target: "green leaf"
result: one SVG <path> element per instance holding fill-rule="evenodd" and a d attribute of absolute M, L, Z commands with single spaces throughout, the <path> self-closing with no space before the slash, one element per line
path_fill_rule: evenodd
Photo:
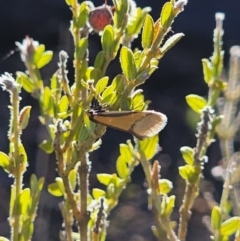
<path fill-rule="evenodd" d="M 224 235 L 229 236 L 233 234 L 237 231 L 239 224 L 240 218 L 238 217 L 233 217 L 231 218 L 230 218 L 224 222 L 222 223 L 221 228 L 221 234 Z"/>
<path fill-rule="evenodd" d="M 51 51 L 48 51 L 44 52 L 38 61 L 37 60 L 36 66 L 39 70 L 40 69 L 46 65 L 51 61 L 53 54 L 53 52 Z"/>
<path fill-rule="evenodd" d="M 30 189 L 33 195 L 37 192 L 38 188 L 38 182 L 37 178 L 35 174 L 32 174 L 30 180 Z"/>
<path fill-rule="evenodd" d="M 114 89 L 112 85 L 111 85 L 107 87 L 104 91 L 102 95 L 102 103 L 109 105 L 112 104 L 113 101 L 116 97 L 116 92 L 115 94 Z"/>
<path fill-rule="evenodd" d="M 152 18 L 149 14 L 147 14 L 145 20 L 142 33 L 142 47 L 145 49 L 147 49 L 151 47 L 153 39 L 154 29 L 154 22 Z"/>
<path fill-rule="evenodd" d="M 128 178 L 129 174 L 129 170 L 125 161 L 125 157 L 122 155 L 120 155 L 117 160 L 116 165 L 117 172 L 120 178 L 124 179 Z"/>
<path fill-rule="evenodd" d="M 76 0 L 66 0 L 64 1 L 68 4 L 66 5 L 73 6 L 74 5 L 74 1 Z"/>
<path fill-rule="evenodd" d="M 198 113 L 200 114 L 202 109 L 207 105 L 207 101 L 202 97 L 197 95 L 191 94 L 187 96 L 186 95 L 186 100 L 188 104 L 192 109 L 193 110 Z"/>
<path fill-rule="evenodd" d="M 22 143 L 20 143 L 18 148 L 19 156 L 21 160 L 21 163 L 24 163 L 26 165 L 28 160 L 27 157 L 27 155 L 24 147 Z"/>
<path fill-rule="evenodd" d="M 47 85 L 44 89 L 43 99 L 42 102 L 44 109 L 46 112 L 50 110 L 51 108 L 51 91 L 49 87 Z"/>
<path fill-rule="evenodd" d="M 142 9 L 143 8 L 137 7 L 134 11 L 134 19 L 131 20 L 131 24 L 128 24 L 127 26 L 126 33 L 127 37 L 130 37 L 130 39 L 133 39 L 137 37 L 137 36 L 140 32 L 144 23 L 145 18 L 147 14 L 151 11 L 151 9 L 150 7 L 146 7 Z"/>
<path fill-rule="evenodd" d="M 169 37 L 169 38 L 164 44 L 161 48 L 161 52 L 162 56 L 164 54 L 174 46 L 184 35 L 183 33 L 179 33 L 177 34 L 172 35 L 174 36 Z"/>
<path fill-rule="evenodd" d="M 209 83 L 212 77 L 212 69 L 211 62 L 207 59 L 202 59 L 203 71 L 204 75 L 204 79 L 207 84 Z"/>
<path fill-rule="evenodd" d="M 35 49 L 34 56 L 34 62 L 36 65 L 38 61 L 39 61 L 45 50 L 45 46 L 42 44 L 38 45 Z"/>
<path fill-rule="evenodd" d="M 2 236 L 0 236 L 0 241 L 10 241 L 10 240 Z"/>
<path fill-rule="evenodd" d="M 17 80 L 16 78 L 17 83 L 18 83 L 23 86 L 24 90 L 29 93 L 32 93 L 35 89 L 35 85 L 31 78 L 29 78 L 26 74 L 21 72 L 17 72 L 16 75 L 17 73 Z"/>
<path fill-rule="evenodd" d="M 79 15 L 77 19 L 77 28 L 82 28 L 87 24 L 88 16 L 89 10 L 88 12 L 88 7 L 87 2 L 82 2 L 84 3 L 81 3 L 79 11 Z"/>
<path fill-rule="evenodd" d="M 56 177 L 55 180 L 57 184 L 59 189 L 62 193 L 64 196 L 65 192 L 65 189 L 62 178 L 60 177 Z"/>
<path fill-rule="evenodd" d="M 92 193 L 92 194 L 94 198 L 95 199 L 99 199 L 97 198 L 104 197 L 106 193 L 106 192 L 102 190 L 97 188 L 93 188 Z"/>
<path fill-rule="evenodd" d="M 94 63 L 94 68 L 102 69 L 102 68 L 104 64 L 106 59 L 105 60 L 105 55 L 104 51 L 100 51 L 97 55 L 95 60 Z"/>
<path fill-rule="evenodd" d="M 170 216 L 172 213 L 173 209 L 175 206 L 175 199 L 176 199 L 174 195 L 173 195 L 169 197 L 167 197 L 166 204 L 164 212 L 165 215 Z"/>
<path fill-rule="evenodd" d="M 158 146 L 158 142 L 159 140 L 158 135 L 156 135 L 150 138 L 144 139 L 143 141 L 139 141 L 138 149 L 140 153 L 143 153 L 146 159 L 149 160 L 157 153 Z"/>
<path fill-rule="evenodd" d="M 137 71 L 134 58 L 132 51 L 128 48 L 124 46 L 123 46 L 120 53 L 120 57 L 121 67 L 124 74 L 126 76 L 129 81 L 135 80 L 137 76 Z"/>
<path fill-rule="evenodd" d="M 50 154 L 54 151 L 53 146 L 52 140 L 45 140 L 38 146 L 48 154 Z"/>
<path fill-rule="evenodd" d="M 30 106 L 25 106 L 20 112 L 19 117 L 19 121 L 20 127 L 21 129 L 25 129 L 27 126 L 29 121 L 30 115 L 30 111 L 32 107 Z"/>
<path fill-rule="evenodd" d="M 81 38 L 79 41 L 77 51 L 77 57 L 80 61 L 81 60 L 86 57 L 86 53 L 88 46 L 88 39 L 86 38 Z"/>
<path fill-rule="evenodd" d="M 161 194 L 167 194 L 171 191 L 173 187 L 172 182 L 166 179 L 159 179 L 158 184 L 159 182 L 159 189 Z"/>
<path fill-rule="evenodd" d="M 136 94 L 131 100 L 131 109 L 137 111 L 137 110 L 141 111 L 145 109 L 146 107 L 144 99 L 144 95 L 140 92 Z"/>
<path fill-rule="evenodd" d="M 107 186 L 112 178 L 113 175 L 107 174 L 97 174 L 97 179 L 98 177 L 99 182 Z"/>
<path fill-rule="evenodd" d="M 102 46 L 104 53 L 105 51 L 106 56 L 113 56 L 114 42 L 114 31 L 112 26 L 111 25 L 107 25 L 104 29 L 101 41 L 102 42 Z"/>
<path fill-rule="evenodd" d="M 171 3 L 170 2 L 166 2 L 168 3 L 165 3 L 162 9 L 160 20 L 162 26 L 165 30 L 169 28 L 170 27 L 172 22 L 174 18 L 173 7 Z"/>
<path fill-rule="evenodd" d="M 73 191 L 75 190 L 77 182 L 77 173 L 76 169 L 72 169 L 69 173 L 68 177 L 69 181 L 70 184 Z"/>
<path fill-rule="evenodd" d="M 191 148 L 187 146 L 183 146 L 185 147 L 181 147 L 180 150 L 182 154 L 183 159 L 184 159 L 187 164 L 192 165 L 194 164 L 194 150 Z"/>
<path fill-rule="evenodd" d="M 127 82 L 127 81 L 124 75 L 120 74 L 118 75 L 113 79 L 112 84 L 113 87 L 117 94 L 122 94 L 125 88 L 126 88 Z"/>
<path fill-rule="evenodd" d="M 27 219 L 25 219 L 22 225 L 22 229 L 20 234 L 19 237 L 19 241 L 31 240 L 31 239 L 33 232 L 33 223 L 31 219 L 29 218 Z"/>
<path fill-rule="evenodd" d="M 102 78 L 97 82 L 97 83 L 95 87 L 97 94 L 101 94 L 105 89 L 107 86 L 109 79 L 110 78 L 106 76 Z"/>
<path fill-rule="evenodd" d="M 120 144 L 120 152 L 121 156 L 125 157 L 124 158 L 124 161 L 127 163 L 131 163 L 132 159 L 133 159 L 133 155 L 128 145 L 124 144 Z"/>
<path fill-rule="evenodd" d="M 60 83 L 58 81 L 57 75 L 55 72 L 52 76 L 51 81 L 50 79 L 51 84 L 50 88 L 52 91 L 58 89 L 60 87 Z"/>
<path fill-rule="evenodd" d="M 69 104 L 69 103 L 68 99 L 66 95 L 62 96 L 62 97 L 59 104 L 59 112 L 62 113 L 67 112 Z"/>
<path fill-rule="evenodd" d="M 214 230 L 219 230 L 221 226 L 222 219 L 221 215 L 221 211 L 220 207 L 216 206 L 214 206 L 211 213 L 211 225 Z"/>
<path fill-rule="evenodd" d="M 189 181 L 191 178 L 192 180 L 192 177 L 194 173 L 194 167 L 189 165 L 187 165 L 179 167 L 179 173 L 183 179 Z"/>
<path fill-rule="evenodd" d="M 129 3 L 128 0 L 122 0 L 119 3 L 115 1 L 115 5 L 114 3 L 116 13 L 114 15 L 114 24 L 117 29 L 121 29 L 120 28 L 124 29 L 126 24 L 126 18 L 129 7 Z"/>
<path fill-rule="evenodd" d="M 29 188 L 25 188 L 21 193 L 19 197 L 20 213 L 25 216 L 28 216 L 29 212 L 28 214 L 29 205 L 31 205 L 32 199 L 31 195 L 30 190 Z"/>
<path fill-rule="evenodd" d="M 11 173 L 11 166 L 10 159 L 8 155 L 2 152 L 0 152 L 0 165 L 4 170 L 5 172 L 10 173 Z"/>
<path fill-rule="evenodd" d="M 54 196 L 59 197 L 63 196 L 63 194 L 59 188 L 57 184 L 58 183 L 51 183 L 53 184 L 49 184 L 48 187 L 48 192 Z"/>

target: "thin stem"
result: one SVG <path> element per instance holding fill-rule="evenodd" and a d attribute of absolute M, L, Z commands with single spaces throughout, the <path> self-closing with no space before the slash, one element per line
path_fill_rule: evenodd
<path fill-rule="evenodd" d="M 190 210 L 192 207 L 195 198 L 198 194 L 199 184 L 202 171 L 201 164 L 201 160 L 199 159 L 205 155 L 207 142 L 207 134 L 209 129 L 208 128 L 210 119 L 209 115 L 211 111 L 210 109 L 206 109 L 202 111 L 201 121 L 198 125 L 198 131 L 197 138 L 198 136 L 194 157 L 194 171 L 195 169 L 194 179 L 190 182 L 188 179 L 186 182 L 186 186 L 182 205 L 180 209 L 180 217 L 179 224 L 178 237 L 181 241 L 186 239 L 187 226 L 189 218 L 191 213 Z"/>
<path fill-rule="evenodd" d="M 89 190 L 88 184 L 89 180 L 90 162 L 89 164 L 88 158 L 88 154 L 84 154 L 86 155 L 81 155 L 80 164 L 78 170 L 79 174 L 79 178 L 80 196 L 81 197 L 80 206 L 81 220 L 79 220 L 80 237 L 81 241 L 87 241 L 89 240 L 88 233 L 88 227 L 89 215 L 87 209 L 87 201 Z"/>
<path fill-rule="evenodd" d="M 14 146 L 15 176 L 15 182 L 14 184 L 16 188 L 15 191 L 15 196 L 16 198 L 14 202 L 14 207 L 17 209 L 13 212 L 14 214 L 14 223 L 12 233 L 13 237 L 12 240 L 14 241 L 18 241 L 19 236 L 20 222 L 20 217 L 19 215 L 20 211 L 18 210 L 19 206 L 19 196 L 22 190 L 22 175 L 20 159 L 19 152 L 19 139 L 20 135 L 18 118 L 19 112 L 19 100 L 18 91 L 16 87 L 12 92 L 12 96 L 13 114 L 13 133 L 12 139 L 13 137 Z"/>

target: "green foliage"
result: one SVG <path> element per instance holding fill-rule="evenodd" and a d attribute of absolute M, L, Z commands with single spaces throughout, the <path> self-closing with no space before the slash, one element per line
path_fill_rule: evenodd
<path fill-rule="evenodd" d="M 133 143 L 130 141 L 120 144 L 120 154 L 116 159 L 116 173 L 97 173 L 97 180 L 104 186 L 104 190 L 95 187 L 90 195 L 89 186 L 89 173 L 92 165 L 89 153 L 101 148 L 101 138 L 106 130 L 105 122 L 98 121 L 96 117 L 102 117 L 97 113 L 89 109 L 94 98 L 108 111 L 145 111 L 150 103 L 144 99 L 143 90 L 137 88 L 149 78 L 158 67 L 159 62 L 170 49 L 183 37 L 183 33 L 176 33 L 165 40 L 177 15 L 182 11 L 186 1 L 182 0 L 178 1 L 171 0 L 165 3 L 158 19 L 154 20 L 149 14 L 150 8 L 140 8 L 130 4 L 129 0 L 113 0 L 114 10 L 108 4 L 95 8 L 91 2 L 84 2 L 80 4 L 75 0 L 65 0 L 73 15 L 70 28 L 74 44 L 74 81 L 69 82 L 67 66 L 68 56 L 63 50 L 59 54 L 58 71 L 51 77 L 50 86 L 45 85 L 40 70 L 52 60 L 53 52 L 45 50 L 45 46 L 27 37 L 22 43 L 17 43 L 22 59 L 27 69 L 26 73 L 16 72 L 16 80 L 9 74 L 0 77 L 0 84 L 10 93 L 11 114 L 8 137 L 10 142 L 8 155 L 0 151 L 0 166 L 15 179 L 11 189 L 9 216 L 9 223 L 11 227 L 11 241 L 30 241 L 34 230 L 34 222 L 41 192 L 44 184 L 44 178 L 39 179 L 33 174 L 30 181 L 30 188 L 24 188 L 22 181 L 28 162 L 27 154 L 21 140 L 21 132 L 27 128 L 30 117 L 30 105 L 19 109 L 20 92 L 22 88 L 38 100 L 41 112 L 39 119 L 48 131 L 48 139 L 40 143 L 40 148 L 49 154 L 54 152 L 57 160 L 57 176 L 54 183 L 48 184 L 48 192 L 55 197 L 61 197 L 62 201 L 59 205 L 62 214 L 65 231 L 60 234 L 67 240 L 96 241 L 104 241 L 106 237 L 109 213 L 116 207 L 121 194 L 131 180 L 131 175 L 137 165 L 141 164 L 146 178 L 147 192 L 149 196 L 149 207 L 153 210 L 156 226 L 151 227 L 157 240 L 185 240 L 192 205 L 198 194 L 205 162 L 207 149 L 214 140 L 215 134 L 223 120 L 223 115 L 217 115 L 215 109 L 216 103 L 223 91 L 226 91 L 227 84 L 221 80 L 223 60 L 223 52 L 221 47 L 223 31 L 221 26 L 222 16 L 218 16 L 217 26 L 214 32 L 214 52 L 211 58 L 202 60 L 204 79 L 209 89 L 207 99 L 192 93 L 186 96 L 187 105 L 199 115 L 200 120 L 197 126 L 196 143 L 195 147 L 182 146 L 180 150 L 186 165 L 179 167 L 179 174 L 185 182 L 186 187 L 180 211 L 178 235 L 175 231 L 171 216 L 175 206 L 175 196 L 170 194 L 173 189 L 172 182 L 161 177 L 161 167 L 157 160 L 152 160 L 159 151 L 159 135 L 154 135 L 141 141 L 135 138 Z M 235 232 L 237 238 L 240 233 L 239 216 L 230 217 L 226 211 L 227 201 L 223 200 L 219 207 L 214 205 L 211 215 L 211 226 L 214 240 L 219 241 L 227 240 Z M 102 49 L 95 57 L 93 66 L 89 66 L 89 34 L 94 31 L 101 36 Z M 106 74 L 110 64 L 119 54 L 120 58 L 121 73 L 110 79 Z M 133 41 L 140 33 L 142 49 L 132 50 L 131 45 Z M 239 126 L 235 125 L 223 136 L 228 140 Z M 107 20 L 99 14 L 93 15 L 95 10 L 104 15 L 108 11 L 110 19 L 102 26 L 102 20 Z M 73 233 L 73 223 L 78 225 L 79 234 Z M 127 130 L 131 131 L 137 125 L 134 121 Z M 101 26 L 92 26 L 94 21 Z M 98 19 L 90 20 L 90 16 Z M 8 240 L 0 236 L 3 241 Z M 110 119 L 109 124 L 115 120 Z"/>

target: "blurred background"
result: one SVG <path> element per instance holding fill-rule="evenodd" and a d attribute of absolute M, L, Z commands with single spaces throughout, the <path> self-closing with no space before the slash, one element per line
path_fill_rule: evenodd
<path fill-rule="evenodd" d="M 160 134 L 160 144 L 162 151 L 155 157 L 160 163 L 162 167 L 161 172 L 163 178 L 167 178 L 173 182 L 174 186 L 173 194 L 177 196 L 176 209 L 172 219 L 178 221 L 178 210 L 181 204 L 184 187 L 184 183 L 178 176 L 178 166 L 183 163 L 179 149 L 183 146 L 195 147 L 195 127 L 197 116 L 190 112 L 185 101 L 185 96 L 189 94 L 207 95 L 207 87 L 203 79 L 201 59 L 210 57 L 213 50 L 213 30 L 215 26 L 215 12 L 225 12 L 224 31 L 225 69 L 227 74 L 230 46 L 240 45 L 240 23 L 239 18 L 240 2 L 236 0 L 229 1 L 223 0 L 189 0 L 184 12 L 179 15 L 173 25 L 172 34 L 182 32 L 186 35 L 164 57 L 160 62 L 159 68 L 141 88 L 145 91 L 145 98 L 151 100 L 149 108 L 165 113 L 168 117 L 168 123 L 166 127 Z M 7 72 L 13 73 L 25 70 L 18 51 L 5 59 L 6 55 L 12 50 L 16 48 L 15 41 L 21 42 L 27 35 L 45 45 L 47 50 L 55 51 L 53 59 L 47 67 L 42 69 L 42 75 L 46 84 L 57 68 L 58 54 L 61 49 L 69 53 L 69 65 L 71 69 L 73 48 L 72 39 L 69 29 L 69 22 L 71 18 L 71 12 L 63 0 L 17 0 L 5 1 L 1 0 L 0 5 L 0 61 L 0 74 Z M 131 241 L 150 241 L 154 240 L 151 230 L 154 220 L 147 207 L 147 196 L 143 171 L 139 165 L 134 172 L 132 182 L 123 193 L 119 205 L 112 213 L 109 218 L 110 223 L 107 240 L 114 241 L 126 240 Z M 38 149 L 38 144 L 48 135 L 38 119 L 39 110 L 37 101 L 23 91 L 21 106 L 32 105 L 30 124 L 24 132 L 22 137 L 28 156 L 30 165 L 24 179 L 27 187 L 31 173 L 36 172 L 38 177 L 46 176 L 46 184 L 52 183 L 56 176 L 56 164 L 54 154 L 50 157 Z M 96 173 L 114 173 L 116 160 L 119 154 L 119 145 L 132 137 L 128 134 L 109 129 L 103 138 L 103 144 L 99 150 L 91 154 L 92 167 L 90 188 L 100 187 L 96 179 Z M 53 197 L 44 190 L 42 195 L 33 240 L 57 241 L 62 222 L 58 204 L 62 200 Z M 201 194 L 194 206 L 188 233 L 188 240 L 210 240 L 210 236 L 201 219 L 210 212 Z M 221 155 L 217 140 L 208 150 L 209 162 L 205 165 L 204 175 L 205 185 L 218 201 L 221 194 L 222 182 L 214 180 L 211 174 L 211 168 L 217 165 L 221 160 Z M 0 169 L 0 235 L 8 237 L 10 231 L 7 220 L 8 212 L 9 191 L 12 180 Z M 9 113 L 7 106 L 9 102 L 8 93 L 0 90 L 0 109 L 1 113 L 0 130 L 0 150 L 8 153 L 8 141 L 7 136 Z M 152 10 L 151 14 L 155 20 L 159 17 L 161 9 L 165 1 L 161 0 L 136 0 L 137 5 L 141 7 L 151 6 Z M 92 64 L 97 53 L 101 48 L 100 39 L 97 34 L 91 34 L 90 39 L 90 65 Z M 118 59 L 110 65 L 107 73 L 111 79 L 121 72 Z M 95 0 L 93 5 L 98 6 L 103 5 L 103 0 Z M 138 38 L 134 43 L 133 47 L 142 47 Z M 70 81 L 74 80 L 71 70 L 69 76 Z M 112 4 L 109 0 L 108 4 Z"/>

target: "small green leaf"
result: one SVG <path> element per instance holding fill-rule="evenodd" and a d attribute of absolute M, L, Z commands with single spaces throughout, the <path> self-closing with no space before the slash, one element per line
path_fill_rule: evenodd
<path fill-rule="evenodd" d="M 167 194 L 171 191 L 173 187 L 172 182 L 166 179 L 159 179 L 158 184 L 159 182 L 159 189 L 161 194 Z"/>
<path fill-rule="evenodd" d="M 127 0 L 122 0 L 121 3 L 117 4 L 115 0 L 116 15 L 115 13 L 114 16 L 114 24 L 117 29 L 121 29 L 120 28 L 124 29 L 126 24 L 126 18 L 129 7 L 129 4 Z"/>
<path fill-rule="evenodd" d="M 126 88 L 127 82 L 127 81 L 124 75 L 120 74 L 118 75 L 113 79 L 112 84 L 113 87 L 117 94 L 119 94 L 123 93 L 124 89 Z"/>
<path fill-rule="evenodd" d="M 51 183 L 53 184 L 49 184 L 48 187 L 48 192 L 54 196 L 59 197 L 63 196 L 63 194 L 60 190 L 57 184 L 58 183 Z"/>
<path fill-rule="evenodd" d="M 29 218 L 27 219 L 26 219 L 23 221 L 22 228 L 21 232 L 19 236 L 19 241 L 30 240 L 31 240 L 31 239 L 33 232 L 33 223 L 31 219 Z"/>
<path fill-rule="evenodd" d="M 77 21 L 77 28 L 82 28 L 86 25 L 88 17 L 88 12 L 89 14 L 87 2 L 82 2 L 84 3 L 81 3 L 79 11 L 79 15 Z"/>
<path fill-rule="evenodd" d="M 66 95 L 62 96 L 62 97 L 59 104 L 59 112 L 62 113 L 67 112 L 69 104 L 68 99 Z"/>
<path fill-rule="evenodd" d="M 221 228 L 221 234 L 224 235 L 229 236 L 233 234 L 237 231 L 239 224 L 240 218 L 238 217 L 233 217 L 231 218 L 230 218 L 224 222 L 222 223 Z"/>
<path fill-rule="evenodd" d="M 31 192 L 33 195 L 37 192 L 38 188 L 38 182 L 37 178 L 35 174 L 32 174 L 30 180 L 30 188 Z"/>
<path fill-rule="evenodd" d="M 177 34 L 172 35 L 174 36 L 169 37 L 169 38 L 164 44 L 161 48 L 161 52 L 162 56 L 164 54 L 174 46 L 184 35 L 183 33 L 179 33 Z"/>
<path fill-rule="evenodd" d="M 144 99 L 144 95 L 140 92 L 136 94 L 131 100 L 131 109 L 137 111 L 137 110 L 141 111 L 145 109 L 146 105 Z"/>
<path fill-rule="evenodd" d="M 109 25 L 107 25 L 104 29 L 101 41 L 102 42 L 102 46 L 104 53 L 105 51 L 106 56 L 113 56 L 114 42 L 114 33 L 113 26 Z"/>
<path fill-rule="evenodd" d="M 194 173 L 194 167 L 189 165 L 187 165 L 179 167 L 179 173 L 183 179 L 189 181 L 192 177 Z"/>
<path fill-rule="evenodd" d="M 192 165 L 194 164 L 194 150 L 191 148 L 187 146 L 183 146 L 185 147 L 181 147 L 180 150 L 182 154 L 183 159 L 184 159 L 187 164 Z"/>
<path fill-rule="evenodd" d="M 202 97 L 197 95 L 192 94 L 187 96 L 186 95 L 186 100 L 188 104 L 192 109 L 193 110 L 198 113 L 200 114 L 202 109 L 207 105 L 207 101 Z"/>
<path fill-rule="evenodd" d="M 107 186 L 112 178 L 113 175 L 107 174 L 97 174 L 97 179 L 98 177 L 99 182 Z"/>
<path fill-rule="evenodd" d="M 104 91 L 102 95 L 102 103 L 109 105 L 112 104 L 113 101 L 116 97 L 116 92 L 115 94 L 114 89 L 112 85 L 111 85 L 107 87 Z"/>
<path fill-rule="evenodd" d="M 117 160 L 116 165 L 117 172 L 120 178 L 125 179 L 129 176 L 129 171 L 127 165 L 125 161 L 125 157 L 121 155 L 120 155 Z"/>
<path fill-rule="evenodd" d="M 146 159 L 149 160 L 157 153 L 158 146 L 158 142 L 159 140 L 158 135 L 156 135 L 150 138 L 144 139 L 143 141 L 139 141 L 139 143 L 138 148 L 139 152 L 144 154 Z"/>
<path fill-rule="evenodd" d="M 64 196 L 65 190 L 65 189 L 62 178 L 60 177 L 56 177 L 55 180 L 57 184 L 59 189 L 62 193 Z"/>
<path fill-rule="evenodd" d="M 10 159 L 8 155 L 2 152 L 0 152 L 0 166 L 6 171 L 4 172 L 10 173 L 11 171 L 11 166 Z"/>
<path fill-rule="evenodd" d="M 21 129 L 25 129 L 27 126 L 29 121 L 30 115 L 30 111 L 32 107 L 30 106 L 25 106 L 20 112 L 19 117 L 19 121 L 20 127 Z"/>
<path fill-rule="evenodd" d="M 77 173 L 76 169 L 72 169 L 69 173 L 68 180 L 69 178 L 69 182 L 73 191 L 75 190 L 77 182 Z"/>
<path fill-rule="evenodd" d="M 58 89 L 60 87 L 60 83 L 58 81 L 57 75 L 55 72 L 52 76 L 51 81 L 50 79 L 51 84 L 50 88 L 52 91 Z"/>
<path fill-rule="evenodd" d="M 35 85 L 31 78 L 29 78 L 26 74 L 21 72 L 17 72 L 17 80 L 16 78 L 17 83 L 18 83 L 23 86 L 23 88 L 26 92 L 31 93 L 34 91 L 35 87 Z"/>
<path fill-rule="evenodd" d="M 39 45 L 35 48 L 34 57 L 34 62 L 36 65 L 38 61 L 39 61 L 45 50 L 45 45 L 41 44 Z"/>
<path fill-rule="evenodd" d="M 24 147 L 22 143 L 20 143 L 18 148 L 19 156 L 21 159 L 21 163 L 27 164 L 28 158 L 27 160 L 27 155 Z"/>
<path fill-rule="evenodd" d="M 100 51 L 100 53 L 99 51 L 94 62 L 94 68 L 102 69 L 102 68 L 104 64 L 106 59 L 105 60 L 105 55 L 104 51 Z"/>
<path fill-rule="evenodd" d="M 152 18 L 148 13 L 145 18 L 145 20 L 142 33 L 142 47 L 145 49 L 147 49 L 151 47 L 153 39 L 154 29 L 154 23 Z"/>
<path fill-rule="evenodd" d="M 170 2 L 166 2 L 168 3 L 165 3 L 162 9 L 160 20 L 162 26 L 165 30 L 169 28 L 170 27 L 172 22 L 174 18 L 173 7 L 171 3 Z"/>
<path fill-rule="evenodd" d="M 97 83 L 95 87 L 97 94 L 101 94 L 105 89 L 107 86 L 109 79 L 110 78 L 106 76 L 102 78 L 97 82 Z"/>
<path fill-rule="evenodd" d="M 104 197 L 106 193 L 106 192 L 100 189 L 96 188 L 95 187 L 92 191 L 92 196 L 93 194 L 94 199 L 99 199 L 97 198 Z"/>
<path fill-rule="evenodd" d="M 203 71 L 204 75 L 204 79 L 207 84 L 209 83 L 212 77 L 212 69 L 211 62 L 207 59 L 202 59 Z"/>
<path fill-rule="evenodd" d="M 51 108 L 51 91 L 49 87 L 47 85 L 44 89 L 43 99 L 42 102 L 44 109 L 46 112 L 50 110 Z"/>
<path fill-rule="evenodd" d="M 173 195 L 169 197 L 167 197 L 166 204 L 164 212 L 165 215 L 170 216 L 172 213 L 173 209 L 175 206 L 175 201 L 176 197 Z"/>
<path fill-rule="evenodd" d="M 44 52 L 38 61 L 37 60 L 36 66 L 39 70 L 40 69 L 46 65 L 51 61 L 53 54 L 53 52 L 51 51 L 48 51 Z"/>
<path fill-rule="evenodd" d="M 219 230 L 221 226 L 222 219 L 221 215 L 221 211 L 220 207 L 216 206 L 214 206 L 211 213 L 211 225 L 214 230 Z"/>
<path fill-rule="evenodd" d="M 21 193 L 19 197 L 20 213 L 25 216 L 28 216 L 29 213 L 28 212 L 29 205 L 31 205 L 32 198 L 31 195 L 30 190 L 29 188 L 25 188 Z"/>
<path fill-rule="evenodd" d="M 53 149 L 53 145 L 52 140 L 45 140 L 39 145 L 41 149 L 45 151 L 47 154 L 51 154 L 54 150 Z"/>
<path fill-rule="evenodd" d="M 74 1 L 76 0 L 66 0 L 64 1 L 68 4 L 66 5 L 73 6 L 74 5 Z"/>
<path fill-rule="evenodd" d="M 86 53 L 88 46 L 88 39 L 86 38 L 81 38 L 78 44 L 77 53 L 77 57 L 80 61 L 81 60 L 86 57 Z"/>
<path fill-rule="evenodd" d="M 126 48 L 128 47 L 123 46 L 120 53 L 120 57 L 121 67 L 124 74 L 126 76 L 129 81 L 135 80 L 137 76 L 137 71 L 133 54 L 131 50 L 132 49 Z"/>
<path fill-rule="evenodd" d="M 120 152 L 121 156 L 123 156 L 126 163 L 131 163 L 132 159 L 133 159 L 133 155 L 128 145 L 124 144 L 120 144 Z"/>
<path fill-rule="evenodd" d="M 4 237 L 0 236 L 0 241 L 10 241 L 10 240 Z"/>

